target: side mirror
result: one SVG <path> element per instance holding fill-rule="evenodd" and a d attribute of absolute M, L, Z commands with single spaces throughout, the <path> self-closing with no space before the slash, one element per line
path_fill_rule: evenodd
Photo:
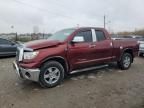
<path fill-rule="evenodd" d="M 75 43 L 84 42 L 84 37 L 82 36 L 75 36 L 73 40 L 72 39 L 72 43 Z"/>

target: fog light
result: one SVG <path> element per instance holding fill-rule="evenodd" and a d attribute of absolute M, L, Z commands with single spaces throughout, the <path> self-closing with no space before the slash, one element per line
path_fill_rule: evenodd
<path fill-rule="evenodd" d="M 28 78 L 28 80 L 31 76 L 27 71 L 25 74 L 26 78 Z"/>

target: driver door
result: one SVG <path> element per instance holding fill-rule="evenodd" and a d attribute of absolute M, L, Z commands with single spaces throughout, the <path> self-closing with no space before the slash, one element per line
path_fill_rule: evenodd
<path fill-rule="evenodd" d="M 72 70 L 74 70 L 84 68 L 85 68 L 94 64 L 93 60 L 94 58 L 93 52 L 94 50 L 92 46 L 93 45 L 93 41 L 91 29 L 87 30 L 80 31 L 74 36 L 72 41 L 69 45 L 68 48 L 69 46 L 68 50 L 69 48 L 68 53 L 68 57 L 70 61 L 70 66 L 71 64 Z M 75 42 L 77 41 L 74 41 L 78 39 L 80 39 L 80 41 L 79 41 Z"/>

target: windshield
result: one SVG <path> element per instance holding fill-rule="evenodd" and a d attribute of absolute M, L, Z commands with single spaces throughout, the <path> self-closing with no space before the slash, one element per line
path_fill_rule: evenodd
<path fill-rule="evenodd" d="M 59 31 L 55 33 L 50 37 L 47 39 L 52 40 L 56 40 L 63 41 L 76 30 L 74 29 L 65 29 L 60 31 Z"/>

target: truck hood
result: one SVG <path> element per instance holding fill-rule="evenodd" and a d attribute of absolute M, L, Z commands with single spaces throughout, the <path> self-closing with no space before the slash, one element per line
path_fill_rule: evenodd
<path fill-rule="evenodd" d="M 61 43 L 59 41 L 53 40 L 48 40 L 44 39 L 46 40 L 38 40 L 32 41 L 25 43 L 25 47 L 30 48 L 34 50 L 45 48 L 49 47 L 53 47 L 58 45 Z"/>

